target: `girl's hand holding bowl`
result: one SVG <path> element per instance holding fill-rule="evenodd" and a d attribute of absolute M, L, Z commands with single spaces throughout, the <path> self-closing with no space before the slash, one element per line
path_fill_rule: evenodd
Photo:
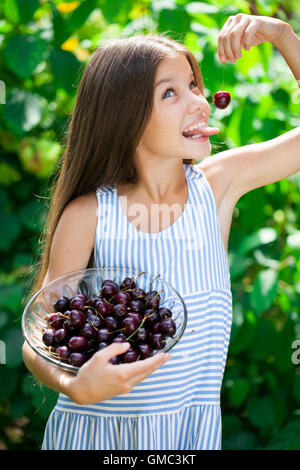
<path fill-rule="evenodd" d="M 218 39 L 218 53 L 220 61 L 223 62 L 229 61 L 233 63 L 242 57 L 241 53 L 241 49 L 249 50 L 252 47 L 265 42 L 272 42 L 276 47 L 280 46 L 290 28 L 289 24 L 281 20 L 275 18 L 264 16 L 258 16 L 238 13 L 237 15 L 229 17 L 221 29 Z"/>

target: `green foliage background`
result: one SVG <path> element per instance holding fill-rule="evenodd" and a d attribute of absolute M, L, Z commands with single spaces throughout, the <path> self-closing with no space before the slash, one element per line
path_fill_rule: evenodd
<path fill-rule="evenodd" d="M 47 189 L 60 155 L 80 76 L 91 52 L 112 36 L 128 36 L 142 32 L 169 31 L 169 35 L 186 43 L 198 59 L 204 79 L 207 99 L 211 104 L 211 125 L 218 125 L 222 131 L 213 139 L 216 152 L 237 146 L 268 140 L 300 125 L 299 108 L 300 97 L 296 82 L 280 54 L 271 44 L 264 44 L 242 53 L 243 57 L 234 64 L 227 63 L 224 67 L 226 89 L 231 93 L 232 103 L 227 110 L 217 110 L 212 103 L 212 95 L 222 87 L 223 67 L 217 56 L 217 35 L 228 17 L 239 12 L 278 17 L 290 23 L 296 33 L 300 33 L 300 6 L 298 1 L 256 0 L 213 0 L 204 3 L 181 0 L 87 0 L 79 2 L 40 0 L 2 0 L 0 8 L 0 71 L 1 75 L 0 138 L 0 339 L 6 343 L 6 364 L 0 364 L 0 449 L 40 449 L 46 421 L 57 397 L 55 392 L 41 385 L 29 374 L 22 361 L 21 347 L 23 342 L 21 323 L 24 300 L 44 219 Z M 233 298 L 233 320 L 230 346 L 222 390 L 223 449 L 300 449 L 300 367 L 292 362 L 293 342 L 300 337 L 300 231 L 298 227 L 300 207 L 300 172 L 291 177 L 250 192 L 239 200 L 234 211 L 229 242 L 229 257 Z"/>

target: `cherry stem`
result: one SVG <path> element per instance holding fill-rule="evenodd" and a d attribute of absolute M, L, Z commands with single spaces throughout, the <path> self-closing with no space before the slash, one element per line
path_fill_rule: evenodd
<path fill-rule="evenodd" d="M 142 326 L 148 317 L 149 318 L 151 316 L 152 316 L 154 315 L 152 314 L 149 316 L 147 316 L 145 315 L 141 323 L 137 329 L 128 337 L 127 336 L 126 341 L 128 341 Z"/>
<path fill-rule="evenodd" d="M 223 92 L 224 86 L 224 81 L 225 67 L 225 63 L 223 63 L 223 77 L 222 90 Z"/>

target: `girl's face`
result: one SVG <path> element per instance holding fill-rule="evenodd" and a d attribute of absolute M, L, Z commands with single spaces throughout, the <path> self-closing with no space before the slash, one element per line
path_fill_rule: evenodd
<path fill-rule="evenodd" d="M 161 158 L 167 157 L 183 159 L 200 159 L 209 155 L 211 151 L 211 147 L 209 137 L 198 139 L 185 138 L 182 132 L 190 126 L 203 121 L 208 125 L 209 108 L 209 104 L 196 85 L 194 78 L 192 69 L 187 59 L 183 54 L 175 58 L 166 58 L 160 64 L 157 70 L 154 86 L 154 97 L 152 113 L 146 127 L 138 147 L 138 153 L 147 156 L 153 156 Z"/>

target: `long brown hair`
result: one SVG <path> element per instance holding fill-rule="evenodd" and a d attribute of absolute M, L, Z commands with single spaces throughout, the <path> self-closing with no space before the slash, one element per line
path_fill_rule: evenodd
<path fill-rule="evenodd" d="M 31 292 L 33 293 L 40 289 L 48 269 L 50 251 L 51 245 L 58 222 L 64 209 L 71 200 L 108 184 L 137 183 L 137 172 L 134 160 L 136 149 L 152 111 L 154 80 L 157 68 L 162 59 L 184 53 L 191 66 L 195 79 L 202 93 L 204 89 L 202 77 L 197 61 L 192 53 L 182 44 L 167 37 L 163 34 L 148 34 L 119 39 L 113 39 L 95 51 L 84 70 L 79 85 L 74 108 L 66 137 L 65 150 L 59 163 L 57 172 L 49 192 L 50 205 L 46 222 L 39 241 L 40 252 L 38 266 L 33 277 Z M 92 254 L 87 267 L 93 267 L 93 252 Z M 182 159 L 184 164 L 192 164 L 193 160 Z"/>

